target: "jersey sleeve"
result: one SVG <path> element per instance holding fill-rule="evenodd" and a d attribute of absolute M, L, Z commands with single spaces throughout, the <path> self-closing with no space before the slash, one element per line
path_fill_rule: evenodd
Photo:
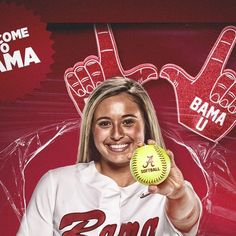
<path fill-rule="evenodd" d="M 49 172 L 47 172 L 41 179 L 37 185 L 33 193 L 30 201 L 27 208 L 26 212 L 23 217 L 21 223 L 17 236 L 53 236 L 53 219 L 54 203 L 53 196 L 55 196 L 53 188 L 52 180 Z"/>

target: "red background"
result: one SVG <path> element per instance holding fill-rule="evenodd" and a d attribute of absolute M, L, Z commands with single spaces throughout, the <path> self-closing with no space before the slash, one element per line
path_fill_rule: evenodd
<path fill-rule="evenodd" d="M 8 146 L 17 139 L 27 134 L 31 137 L 36 137 L 35 132 L 40 129 L 47 130 L 46 126 L 51 125 L 54 130 L 57 124 L 71 121 L 75 123 L 80 119 L 67 93 L 63 79 L 64 71 L 69 67 L 89 56 L 97 53 L 95 38 L 92 23 L 110 23 L 114 34 L 123 68 L 129 69 L 142 63 L 153 63 L 159 70 L 165 63 L 173 63 L 182 67 L 190 74 L 194 76 L 198 73 L 213 45 L 224 26 L 231 24 L 236 26 L 236 5 L 234 1 L 204 1 L 200 4 L 195 1 L 119 1 L 115 2 L 106 0 L 100 1 L 18 1 L 6 1 L 21 3 L 41 16 L 42 20 L 47 23 L 47 28 L 52 34 L 54 54 L 54 63 L 51 67 L 51 73 L 47 75 L 47 79 L 41 83 L 41 88 L 33 91 L 23 98 L 11 103 L 0 103 L 0 162 L 4 162 L 5 154 L 9 152 Z M 204 204 L 204 215 L 201 225 L 199 235 L 222 235 L 227 236 L 234 235 L 236 231 L 236 208 L 234 203 L 236 199 L 234 183 L 236 167 L 235 155 L 236 133 L 234 128 L 217 146 L 210 142 L 178 125 L 175 97 L 173 87 L 166 81 L 160 79 L 154 82 L 148 82 L 145 86 L 153 101 L 164 134 L 167 147 L 175 153 L 177 163 L 181 168 L 185 176 L 193 185 L 202 200 L 209 193 Z M 75 163 L 77 150 L 79 128 L 75 125 L 73 130 L 60 136 L 46 148 L 39 153 L 28 165 L 25 171 L 26 195 L 27 203 L 39 178 L 48 170 L 56 167 Z M 16 215 L 2 190 L 0 190 L 0 235 L 6 236 L 15 235 L 19 225 Z M 189 152 L 182 144 L 187 145 L 195 150 L 202 165 L 209 175 L 207 184 L 213 185 L 208 188 L 201 169 L 193 160 Z M 236 52 L 234 49 L 227 66 L 229 68 L 236 69 Z M 38 132 L 41 141 L 50 139 L 51 131 L 47 133 Z M 6 173 L 6 178 L 15 180 L 10 171 Z M 9 190 L 14 191 L 14 186 L 10 185 Z M 177 144 L 175 140 L 181 140 L 181 144 Z M 226 183 L 233 184 L 223 188 Z"/>

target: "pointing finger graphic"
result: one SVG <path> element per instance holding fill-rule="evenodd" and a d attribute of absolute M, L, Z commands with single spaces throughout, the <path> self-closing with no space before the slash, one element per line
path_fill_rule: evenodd
<path fill-rule="evenodd" d="M 153 65 L 148 63 L 139 65 L 129 70 L 124 70 L 121 64 L 119 56 L 118 51 L 112 31 L 109 25 L 104 24 L 95 25 L 95 32 L 98 50 L 98 56 L 100 59 L 101 64 L 103 68 L 106 79 L 116 76 L 122 76 L 126 77 L 131 78 L 142 83 L 144 83 L 150 80 L 158 78 L 157 68 Z"/>
<path fill-rule="evenodd" d="M 98 24 L 94 26 L 95 34 L 98 52 L 98 56 L 92 55 L 87 57 L 84 61 L 76 63 L 73 68 L 68 68 L 65 72 L 64 77 L 68 93 L 72 100 L 78 112 L 82 117 L 82 112 L 86 99 L 97 86 L 103 81 L 112 77 L 119 76 L 130 78 L 142 83 L 152 80 L 158 79 L 158 75 L 157 68 L 153 65 L 148 63 L 139 65 L 133 68 L 128 70 L 124 70 L 121 64 L 115 40 L 110 26 L 106 24 Z"/>
<path fill-rule="evenodd" d="M 178 119 L 181 124 L 204 137 L 214 141 L 218 141 L 232 129 L 235 124 L 235 103 L 234 101 L 236 93 L 235 80 L 236 82 L 236 73 L 233 71 L 225 68 L 227 62 L 236 42 L 236 27 L 232 26 L 224 28 L 216 41 L 205 62 L 197 76 L 193 77 L 180 67 L 173 64 L 168 64 L 163 66 L 160 72 L 160 77 L 168 80 L 174 87 L 176 96 L 178 111 Z"/>
<path fill-rule="evenodd" d="M 225 28 L 220 35 L 208 56 L 202 68 L 199 73 L 195 78 L 188 74 L 185 70 L 178 66 L 173 64 L 168 64 L 163 67 L 160 72 L 160 77 L 164 78 L 169 80 L 173 85 L 181 83 L 186 80 L 190 81 L 190 83 L 195 82 L 199 79 L 207 79 L 207 83 L 215 83 L 216 79 L 221 75 L 231 53 L 234 47 L 236 38 L 236 28 L 232 26 Z M 214 74 L 214 77 L 211 75 Z"/>

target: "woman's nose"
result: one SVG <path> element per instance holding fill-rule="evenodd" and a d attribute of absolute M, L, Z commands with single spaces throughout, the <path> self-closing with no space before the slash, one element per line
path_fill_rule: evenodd
<path fill-rule="evenodd" d="M 122 127 L 119 126 L 121 125 L 114 125 L 112 129 L 111 136 L 112 139 L 115 140 L 119 140 L 124 137 L 124 133 Z"/>

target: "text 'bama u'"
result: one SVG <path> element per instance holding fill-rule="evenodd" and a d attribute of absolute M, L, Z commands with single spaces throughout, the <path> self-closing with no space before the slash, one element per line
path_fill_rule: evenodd
<path fill-rule="evenodd" d="M 216 124 L 218 124 L 222 127 L 226 118 L 226 113 L 224 112 L 220 112 L 220 110 L 215 108 L 214 106 L 210 106 L 208 102 L 203 102 L 202 99 L 196 96 L 193 100 L 190 106 L 190 109 L 202 115 L 197 124 L 196 127 L 197 130 L 202 131 L 204 130 L 209 120 L 210 120 Z"/>

